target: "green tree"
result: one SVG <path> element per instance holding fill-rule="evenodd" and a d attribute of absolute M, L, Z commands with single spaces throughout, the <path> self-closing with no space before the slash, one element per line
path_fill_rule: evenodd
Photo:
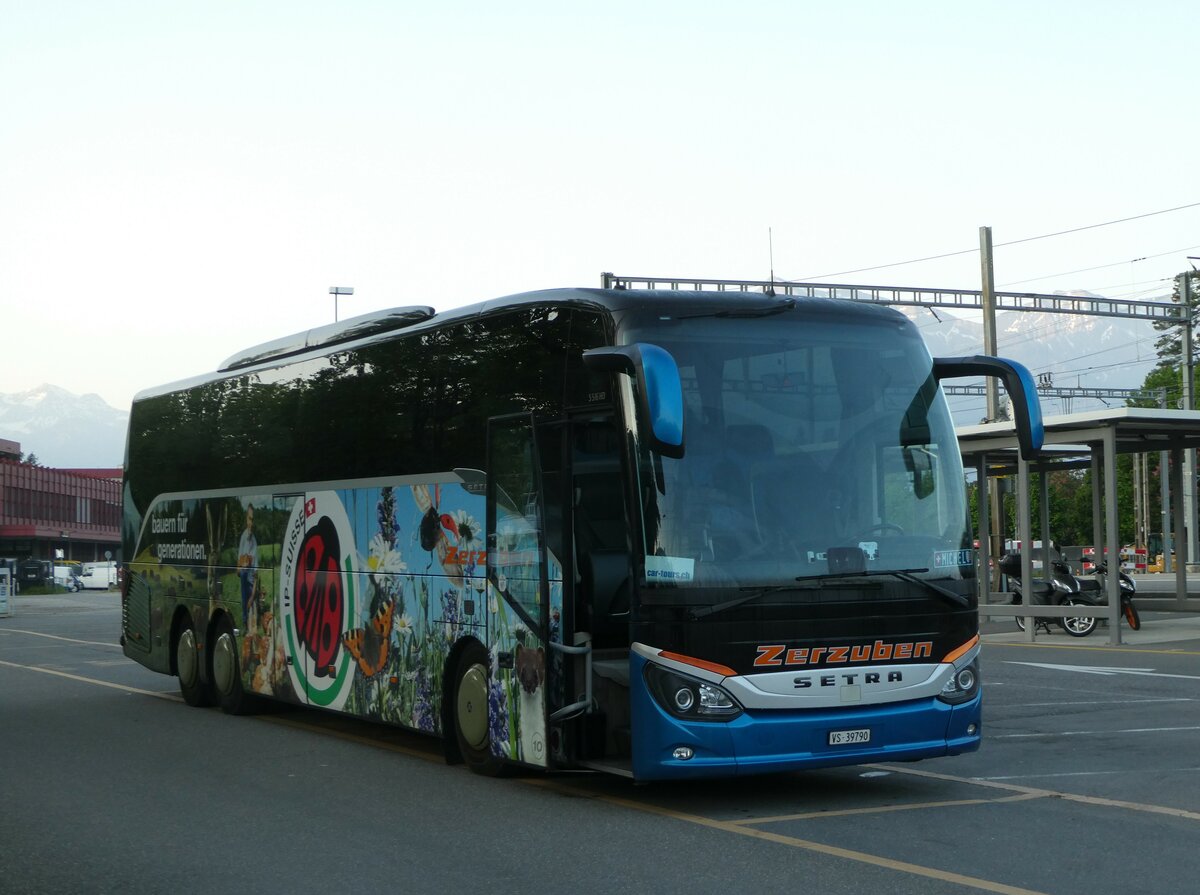
<path fill-rule="evenodd" d="M 1155 344 L 1156 352 L 1159 358 L 1159 366 L 1174 366 L 1177 370 L 1182 353 L 1183 332 L 1178 324 L 1165 321 L 1155 321 L 1152 326 L 1161 333 Z M 1180 302 L 1183 277 L 1188 277 L 1190 317 L 1194 324 L 1200 302 L 1200 272 L 1194 271 L 1176 277 L 1171 301 Z"/>

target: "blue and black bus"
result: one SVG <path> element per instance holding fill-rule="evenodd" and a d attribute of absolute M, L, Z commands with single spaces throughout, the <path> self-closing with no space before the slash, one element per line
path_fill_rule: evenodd
<path fill-rule="evenodd" d="M 641 780 L 744 774 L 961 753 L 980 745 L 979 638 L 974 558 L 960 454 L 939 380 L 959 376 L 998 375 L 1012 394 L 1024 450 L 1037 451 L 1041 424 L 1033 384 L 1023 367 L 992 357 L 933 359 L 910 320 L 884 306 L 746 292 L 571 288 L 516 295 L 442 313 L 421 305 L 379 312 L 250 348 L 205 376 L 140 392 L 133 402 L 125 464 L 123 626 L 124 653 L 152 669 L 176 676 L 185 701 L 241 714 L 268 698 L 319 707 L 441 736 L 447 759 L 493 775 L 513 765 L 607 770 Z"/>

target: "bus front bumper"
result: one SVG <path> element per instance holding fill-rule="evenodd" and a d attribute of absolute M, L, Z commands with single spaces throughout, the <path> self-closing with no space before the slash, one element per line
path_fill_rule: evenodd
<path fill-rule="evenodd" d="M 633 773 L 636 780 L 677 779 L 745 775 L 877 762 L 910 761 L 978 750 L 981 737 L 981 693 L 962 705 L 952 706 L 932 697 L 897 703 L 832 710 L 750 710 L 729 721 L 692 721 L 679 719 L 661 708 L 641 682 L 640 657 L 634 657 L 631 679 Z M 832 733 L 869 730 L 868 742 L 834 745 Z"/>

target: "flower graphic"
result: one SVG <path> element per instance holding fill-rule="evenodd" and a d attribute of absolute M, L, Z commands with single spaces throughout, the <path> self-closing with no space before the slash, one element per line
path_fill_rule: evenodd
<path fill-rule="evenodd" d="M 480 536 L 481 528 L 476 520 L 465 509 L 456 509 L 450 515 L 458 534 L 458 546 L 463 549 L 477 549 L 481 543 Z"/>
<path fill-rule="evenodd" d="M 492 650 L 489 654 L 491 668 L 488 693 L 488 710 L 490 741 L 490 749 L 492 754 L 502 757 L 509 757 L 509 747 L 508 698 L 506 689 L 498 674 L 498 659 L 496 651 Z"/>
<path fill-rule="evenodd" d="M 403 572 L 408 568 L 400 552 L 394 549 L 394 545 L 388 541 L 384 535 L 376 534 L 372 539 L 369 546 L 369 554 L 365 564 L 369 572 L 374 575 L 385 574 L 398 574 Z"/>
<path fill-rule="evenodd" d="M 461 606 L 458 592 L 451 589 L 443 593 L 441 598 L 442 604 L 444 625 L 446 638 L 450 642 L 456 641 L 459 635 L 462 623 Z"/>

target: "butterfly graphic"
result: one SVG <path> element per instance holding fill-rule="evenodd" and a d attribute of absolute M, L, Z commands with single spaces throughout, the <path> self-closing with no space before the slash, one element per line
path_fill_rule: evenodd
<path fill-rule="evenodd" d="M 380 673 L 386 664 L 390 647 L 390 637 L 395 606 L 395 600 L 389 599 L 382 603 L 375 612 L 367 626 L 350 630 L 343 634 L 342 641 L 356 661 L 364 676 L 372 677 Z"/>

